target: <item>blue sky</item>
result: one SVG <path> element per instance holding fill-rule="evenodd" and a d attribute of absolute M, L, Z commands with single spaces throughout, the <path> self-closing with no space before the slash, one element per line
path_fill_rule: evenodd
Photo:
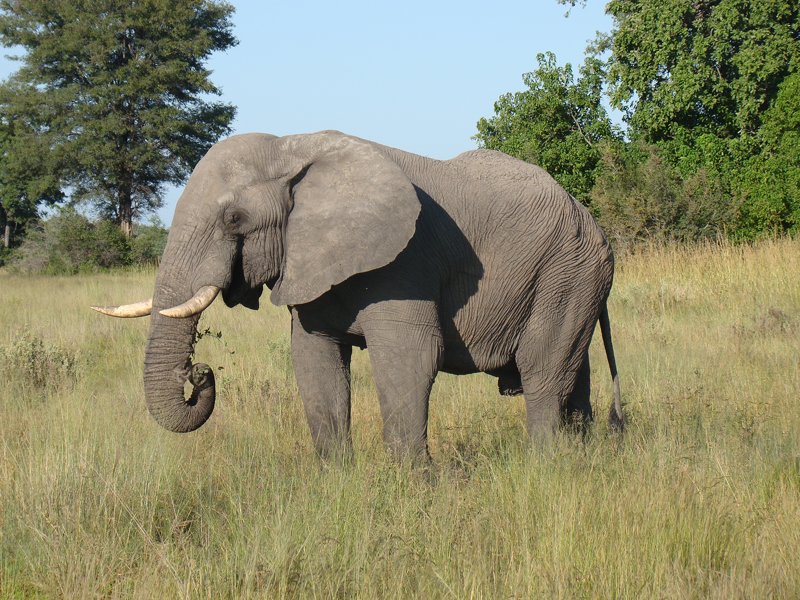
<path fill-rule="evenodd" d="M 235 1 L 234 30 L 240 44 L 224 54 L 213 55 L 209 63 L 215 83 L 223 90 L 222 98 L 238 107 L 234 133 L 260 131 L 279 135 L 334 129 L 435 158 L 449 158 L 476 146 L 472 138 L 479 118 L 493 114 L 493 102 L 502 94 L 523 89 L 522 74 L 534 69 L 538 52 L 553 51 L 561 64 L 581 65 L 585 48 L 597 31 L 609 31 L 612 22 L 603 12 L 604 2 L 589 2 L 587 8 L 575 8 L 565 19 L 565 7 L 552 0 L 497 0 L 493 2 L 417 0 L 398 2 L 326 2 L 306 0 L 247 1 Z M 166 224 L 170 224 L 180 189 L 170 189 L 159 215 Z M 3 58 L 0 62 L 0 77 L 6 78 L 17 66 Z"/>

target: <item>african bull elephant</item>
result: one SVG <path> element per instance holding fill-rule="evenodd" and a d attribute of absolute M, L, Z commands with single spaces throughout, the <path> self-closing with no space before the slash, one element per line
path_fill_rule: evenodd
<path fill-rule="evenodd" d="M 547 438 L 566 417 L 590 420 L 588 347 L 598 319 L 615 388 L 610 424 L 621 429 L 623 421 L 606 302 L 612 283 L 614 263 L 611 249 L 601 229 L 583 207 L 540 168 L 493 151 L 475 150 L 444 161 L 426 158 L 332 131 L 279 137 L 263 134 L 238 135 L 215 144 L 195 168 L 179 201 L 151 300 L 121 307 L 93 307 L 112 316 L 152 316 L 144 367 L 145 401 L 152 416 L 169 431 L 188 432 L 200 427 L 210 416 L 215 402 L 214 376 L 208 365 L 190 365 L 198 317 L 221 290 L 226 305 L 257 309 L 264 285 L 270 289 L 273 304 L 289 306 L 292 322 L 292 358 L 315 448 L 324 456 L 350 447 L 350 362 L 352 346 L 368 347 L 379 397 L 387 446 L 398 456 L 427 460 L 428 397 L 437 371 L 460 374 L 484 372 L 498 377 L 501 394 L 525 394 L 528 433 L 534 438 Z M 182 392 L 187 378 L 196 386 L 188 401 Z"/>

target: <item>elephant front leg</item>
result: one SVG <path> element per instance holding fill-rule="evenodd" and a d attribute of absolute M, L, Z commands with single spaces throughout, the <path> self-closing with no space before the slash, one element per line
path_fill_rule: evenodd
<path fill-rule="evenodd" d="M 430 391 L 442 361 L 443 348 L 437 313 L 433 303 L 414 301 L 396 302 L 381 308 L 379 319 L 372 320 L 364 330 L 374 378 L 378 392 L 384 427 L 384 440 L 389 451 L 396 460 L 408 461 L 416 465 L 427 465 L 430 461 L 427 442 L 428 408 Z"/>
<path fill-rule="evenodd" d="M 352 449 L 351 434 L 350 362 L 352 347 L 338 343 L 328 337 L 308 332 L 300 324 L 297 314 L 293 309 L 292 330 L 292 354 L 295 373 L 315 449 L 323 459 L 342 460 L 351 454 Z"/>

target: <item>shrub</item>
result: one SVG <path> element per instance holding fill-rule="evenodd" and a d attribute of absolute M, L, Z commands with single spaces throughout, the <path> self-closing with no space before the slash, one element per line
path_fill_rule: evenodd
<path fill-rule="evenodd" d="M 764 116 L 764 124 L 759 133 L 760 152 L 750 157 L 738 177 L 738 192 L 742 199 L 742 207 L 737 234 L 744 239 L 754 239 L 764 234 L 800 231 L 800 71 L 787 77 L 780 87 L 778 97 Z"/>
<path fill-rule="evenodd" d="M 136 237 L 128 239 L 116 224 L 107 220 L 92 221 L 71 207 L 60 208 L 58 213 L 30 230 L 18 253 L 14 266 L 19 270 L 28 273 L 40 273 L 54 275 L 67 275 L 125 266 L 132 264 L 152 264 L 160 257 L 166 242 L 167 231 L 156 218 L 150 225 L 138 225 Z"/>
<path fill-rule="evenodd" d="M 0 267 L 5 266 L 10 260 L 12 256 L 12 252 L 10 248 L 6 248 L 0 243 Z"/>
<path fill-rule="evenodd" d="M 153 217 L 148 224 L 136 224 L 134 237 L 130 240 L 131 252 L 131 259 L 134 264 L 153 264 L 157 263 L 162 255 L 166 245 L 168 231 L 158 217 Z"/>
<path fill-rule="evenodd" d="M 22 331 L 12 343 L 0 348 L 0 361 L 3 365 L 3 371 L 8 378 L 39 388 L 52 388 L 60 386 L 65 382 L 74 382 L 76 375 L 75 369 L 77 361 L 75 353 L 59 346 L 46 344 L 42 338 L 28 331 Z"/>
<path fill-rule="evenodd" d="M 703 168 L 685 178 L 663 158 L 655 146 L 634 143 L 626 145 L 607 145 L 602 152 L 602 167 L 592 192 L 592 207 L 608 236 L 618 245 L 626 246 L 646 240 L 669 241 L 693 241 L 719 237 L 733 218 L 734 208 L 720 181 Z"/>
<path fill-rule="evenodd" d="M 92 267 L 109 268 L 127 265 L 131 263 L 131 247 L 130 242 L 122 232 L 118 225 L 108 220 L 102 220 L 92 224 L 91 235 L 87 241 L 89 256 L 85 263 Z"/>

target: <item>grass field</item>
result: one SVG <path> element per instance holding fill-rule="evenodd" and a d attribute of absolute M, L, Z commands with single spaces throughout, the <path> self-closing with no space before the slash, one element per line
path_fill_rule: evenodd
<path fill-rule="evenodd" d="M 218 404 L 213 417 L 200 431 L 182 436 L 162 431 L 145 411 L 141 378 L 147 320 L 113 320 L 91 312 L 88 305 L 138 300 L 151 294 L 154 272 L 111 274 L 66 278 L 24 278 L 0 273 L 0 598 L 35 598 L 800 598 L 800 241 L 782 240 L 751 246 L 712 245 L 694 249 L 656 248 L 620 259 L 609 305 L 629 427 L 622 442 L 609 435 L 604 421 L 612 390 L 598 335 L 593 345 L 593 401 L 601 417 L 585 444 L 565 434 L 544 452 L 531 452 L 525 444 L 523 399 L 498 397 L 494 378 L 439 376 L 431 400 L 431 451 L 439 469 L 433 480 L 389 462 L 383 452 L 378 406 L 365 352 L 356 352 L 353 378 L 355 462 L 345 467 L 322 466 L 313 454 L 291 368 L 286 311 L 267 306 L 257 313 L 215 303 L 200 323 L 212 333 L 199 341 L 197 357 L 218 369 Z"/>

